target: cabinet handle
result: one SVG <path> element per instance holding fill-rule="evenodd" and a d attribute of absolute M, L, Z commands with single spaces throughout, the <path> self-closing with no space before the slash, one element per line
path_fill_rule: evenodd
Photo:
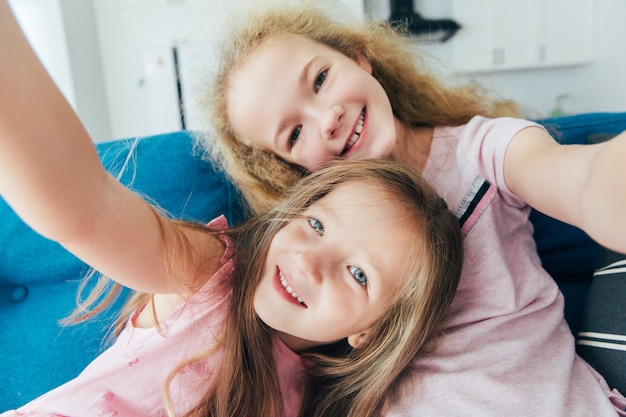
<path fill-rule="evenodd" d="M 538 48 L 538 61 L 543 63 L 544 62 L 547 60 L 547 48 L 545 44 L 541 44 Z"/>
<path fill-rule="evenodd" d="M 505 48 L 501 47 L 502 48 L 493 48 L 492 53 L 493 65 L 501 65 L 505 63 Z"/>

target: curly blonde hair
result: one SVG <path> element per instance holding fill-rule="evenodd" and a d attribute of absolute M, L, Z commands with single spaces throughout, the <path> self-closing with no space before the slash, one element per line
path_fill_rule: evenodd
<path fill-rule="evenodd" d="M 261 8 L 250 12 L 238 28 L 232 31 L 223 44 L 217 74 L 200 104 L 208 109 L 210 116 L 209 123 L 215 134 L 206 134 L 201 142 L 209 153 L 222 167 L 242 193 L 253 213 L 263 212 L 280 200 L 297 180 L 308 174 L 304 168 L 285 161 L 274 155 L 245 143 L 233 130 L 228 112 L 229 86 L 232 72 L 243 62 L 266 40 L 292 34 L 301 35 L 331 47 L 351 58 L 361 55 L 371 63 L 373 75 L 383 87 L 389 97 L 395 117 L 406 126 L 419 127 L 453 126 L 465 124 L 475 115 L 493 117 L 518 115 L 517 106 L 511 101 L 489 97 L 478 85 L 449 86 L 429 72 L 425 56 L 408 36 L 402 35 L 402 28 L 371 20 L 333 18 L 317 4 L 306 4 Z"/>

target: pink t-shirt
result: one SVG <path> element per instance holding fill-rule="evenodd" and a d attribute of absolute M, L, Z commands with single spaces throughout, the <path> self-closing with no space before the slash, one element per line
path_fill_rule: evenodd
<path fill-rule="evenodd" d="M 220 270 L 208 281 L 206 285 L 185 304 L 175 310 L 160 328 L 136 328 L 132 318 L 112 346 L 95 359 L 78 377 L 36 399 L 15 411 L 6 411 L 1 417 L 20 416 L 119 417 L 166 417 L 163 390 L 167 376 L 183 361 L 213 346 L 222 331 L 231 293 L 228 281 L 233 270 L 232 253 L 229 240 L 223 239 L 227 245 Z M 223 352 L 218 349 L 205 360 L 193 363 L 185 368 L 173 379 L 170 390 L 170 396 L 176 415 L 182 415 L 198 402 L 211 379 L 211 375 L 223 356 Z M 275 337 L 274 352 L 286 416 L 296 416 L 300 405 L 304 371 L 299 356 L 287 348 L 279 339 Z M 210 223 L 212 227 L 227 228 L 227 223 L 223 216 Z"/>
<path fill-rule="evenodd" d="M 430 155 L 423 174 L 430 181 L 459 217 L 464 237 L 465 258 L 461 281 L 451 307 L 444 334 L 432 351 L 419 356 L 415 361 L 417 372 L 414 386 L 404 400 L 395 406 L 388 416 L 468 416 L 591 417 L 608 416 L 625 415 L 626 401 L 619 393 L 611 392 L 603 379 L 576 354 L 573 336 L 564 319 L 564 299 L 555 282 L 541 267 L 532 234 L 533 230 L 528 218 L 530 207 L 508 189 L 504 181 L 503 166 L 505 150 L 516 133 L 536 124 L 516 119 L 490 119 L 475 117 L 465 126 L 435 129 Z"/>

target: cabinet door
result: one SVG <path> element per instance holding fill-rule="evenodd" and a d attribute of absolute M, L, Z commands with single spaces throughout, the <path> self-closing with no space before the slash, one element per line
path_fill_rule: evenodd
<path fill-rule="evenodd" d="M 506 0 L 489 0 L 489 6 L 492 10 L 490 23 L 496 29 L 492 31 L 494 38 L 494 47 L 492 53 L 493 57 L 492 62 L 492 67 L 500 69 L 512 69 L 527 66 L 532 59 L 534 50 L 533 46 L 534 40 L 533 31 L 528 29 L 532 27 L 532 4 L 527 1 Z"/>
<path fill-rule="evenodd" d="M 542 66 L 569 65 L 590 62 L 592 58 L 593 14 L 593 0 L 555 0 L 545 1 L 535 0 L 537 23 L 536 27 L 537 39 L 535 56 L 538 64 Z"/>
<path fill-rule="evenodd" d="M 138 48 L 130 60 L 127 69 L 132 76 L 128 78 L 131 82 L 128 86 L 136 108 L 142 110 L 135 113 L 134 120 L 134 128 L 149 135 L 180 130 L 182 126 L 182 117 L 177 88 L 173 51 L 170 47 Z"/>
<path fill-rule="evenodd" d="M 182 121 L 186 129 L 193 130 L 201 130 L 205 128 L 208 121 L 208 116 L 204 113 L 207 109 L 197 104 L 202 94 L 206 94 L 208 87 L 204 83 L 206 71 L 213 70 L 216 65 L 214 52 L 211 47 L 203 44 L 185 44 L 176 47 L 178 60 L 177 64 L 181 98 L 182 102 Z"/>
<path fill-rule="evenodd" d="M 455 63 L 458 68 L 465 71 L 484 71 L 498 69 L 512 69 L 527 66 L 532 59 L 534 52 L 533 44 L 534 40 L 533 34 L 530 30 L 532 18 L 532 4 L 526 1 L 506 0 L 455 0 L 453 7 L 453 16 L 462 26 L 461 30 L 453 40 L 455 44 Z"/>
<path fill-rule="evenodd" d="M 455 65 L 459 70 L 474 71 L 488 70 L 495 66 L 500 66 L 504 60 L 503 46 L 497 40 L 495 23 L 494 9 L 492 5 L 492 0 L 456 0 L 453 5 L 453 18 L 461 24 L 461 29 L 452 39 L 455 49 Z"/>
<path fill-rule="evenodd" d="M 453 0 L 453 19 L 460 23 L 461 29 L 453 39 L 454 45 L 454 64 L 459 71 L 474 72 L 579 64 L 591 61 L 592 52 L 593 0 Z"/>

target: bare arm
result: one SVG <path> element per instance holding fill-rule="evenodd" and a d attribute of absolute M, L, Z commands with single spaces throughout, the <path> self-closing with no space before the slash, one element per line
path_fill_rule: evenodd
<path fill-rule="evenodd" d="M 150 206 L 111 177 L 103 168 L 90 137 L 27 43 L 11 12 L 6 0 L 0 0 L 0 89 L 2 96 L 0 103 L 0 194 L 31 227 L 46 237 L 58 242 L 96 269 L 126 286 L 142 291 L 156 293 L 185 292 L 182 288 L 173 286 L 167 275 L 164 263 L 164 241 L 158 218 Z M 189 242 L 202 248 L 202 254 L 210 247 L 221 255 L 222 246 L 199 232 L 187 231 Z"/>
<path fill-rule="evenodd" d="M 541 129 L 529 128 L 520 132 L 512 141 L 507 150 L 505 161 L 505 177 L 507 184 L 514 192 L 539 211 L 580 228 L 601 244 L 618 252 L 626 252 L 626 132 L 607 142 L 591 145 L 560 145 Z"/>

